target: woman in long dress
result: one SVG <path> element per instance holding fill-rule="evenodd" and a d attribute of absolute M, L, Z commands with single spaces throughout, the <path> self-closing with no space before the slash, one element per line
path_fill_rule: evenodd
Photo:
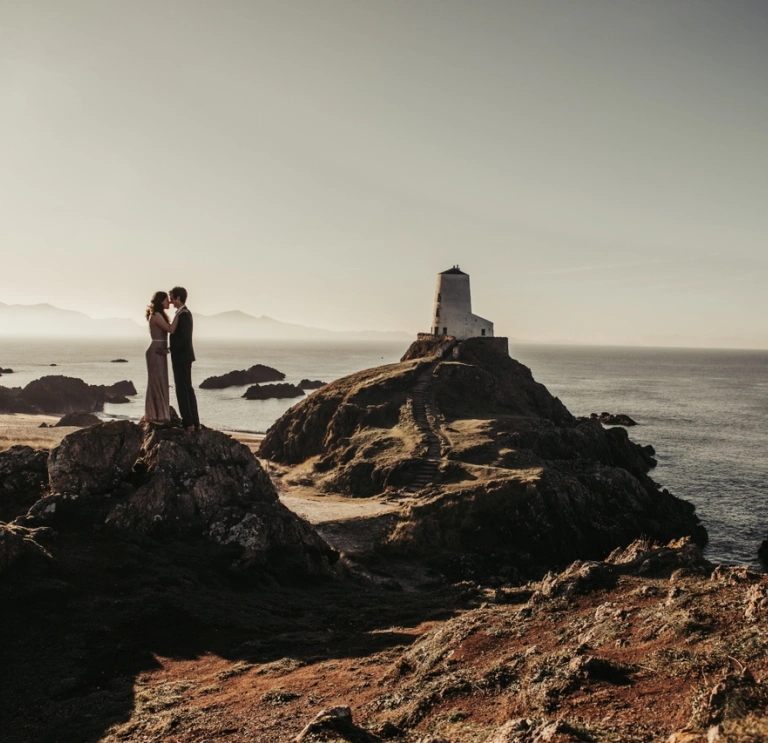
<path fill-rule="evenodd" d="M 146 311 L 146 317 L 151 338 L 150 345 L 145 354 L 148 374 L 148 383 L 146 396 L 144 421 L 161 423 L 170 421 L 169 381 L 168 372 L 168 334 L 175 331 L 180 313 L 176 313 L 173 322 L 170 322 L 166 313 L 170 306 L 169 295 L 165 292 L 159 291 L 154 294 Z"/>

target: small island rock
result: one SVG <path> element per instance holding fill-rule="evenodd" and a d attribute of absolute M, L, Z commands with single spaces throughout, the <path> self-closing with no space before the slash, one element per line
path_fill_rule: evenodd
<path fill-rule="evenodd" d="M 109 363 L 128 363 L 127 359 L 119 358 L 118 359 L 114 359 Z"/>
<path fill-rule="evenodd" d="M 222 389 L 233 386 L 243 386 L 251 384 L 258 384 L 266 382 L 275 382 L 285 379 L 285 374 L 271 367 L 260 364 L 257 364 L 246 370 L 236 370 L 220 376 L 215 376 L 207 378 L 199 385 L 201 389 Z"/>
<path fill-rule="evenodd" d="M 294 398 L 303 396 L 306 393 L 299 387 L 289 383 L 278 384 L 254 385 L 248 388 L 242 397 L 251 400 L 279 399 L 284 398 Z"/>
<path fill-rule="evenodd" d="M 298 385 L 301 389 L 306 390 L 313 389 L 318 389 L 326 385 L 328 383 L 318 380 L 302 379 Z"/>
<path fill-rule="evenodd" d="M 591 413 L 590 418 L 598 420 L 605 425 L 630 427 L 637 425 L 637 422 L 635 421 L 629 416 L 625 414 L 612 414 L 607 412 L 603 412 L 598 415 L 597 413 Z"/>

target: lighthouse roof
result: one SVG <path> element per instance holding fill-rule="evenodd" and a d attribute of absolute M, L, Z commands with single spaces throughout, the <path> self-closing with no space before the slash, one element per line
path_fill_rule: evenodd
<path fill-rule="evenodd" d="M 458 265 L 452 267 L 452 268 L 441 272 L 441 275 L 451 274 L 466 275 L 468 275 L 467 274 L 459 269 Z"/>

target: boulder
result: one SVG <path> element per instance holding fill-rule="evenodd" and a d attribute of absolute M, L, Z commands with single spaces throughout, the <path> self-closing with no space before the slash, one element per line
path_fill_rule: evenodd
<path fill-rule="evenodd" d="M 69 413 L 62 417 L 55 425 L 55 427 L 87 427 L 101 423 L 101 420 L 94 414 L 82 411 L 76 411 L 78 412 Z"/>
<path fill-rule="evenodd" d="M 127 359 L 119 358 L 118 359 L 114 359 L 109 363 L 128 363 Z"/>
<path fill-rule="evenodd" d="M 41 496 L 48 484 L 48 473 L 47 468 L 48 452 L 36 450 L 28 446 L 14 446 L 7 450 L 0 452 L 0 521 L 10 521 L 27 511 Z"/>
<path fill-rule="evenodd" d="M 236 370 L 220 376 L 215 376 L 207 378 L 200 384 L 200 389 L 221 389 L 233 386 L 243 386 L 251 384 L 258 384 L 268 382 L 274 382 L 284 380 L 286 375 L 271 367 L 260 364 L 257 364 L 246 370 Z"/>
<path fill-rule="evenodd" d="M 126 421 L 103 423 L 68 435 L 51 453 L 49 467 L 51 495 L 40 500 L 30 511 L 24 525 L 90 522 L 131 539 L 150 537 L 156 540 L 199 540 L 227 555 L 233 570 L 254 570 L 293 579 L 309 576 L 329 576 L 337 556 L 308 523 L 281 504 L 270 478 L 247 447 L 222 433 L 207 430 L 194 434 L 168 426 L 142 426 Z"/>
<path fill-rule="evenodd" d="M 305 393 L 301 388 L 295 385 L 287 383 L 276 384 L 254 385 L 248 388 L 242 397 L 251 400 L 261 400 L 277 398 L 293 398 L 303 396 Z"/>
<path fill-rule="evenodd" d="M 318 389 L 322 387 L 328 383 L 318 380 L 302 379 L 297 386 L 303 390 L 310 390 Z"/>
<path fill-rule="evenodd" d="M 10 374 L 14 373 L 12 368 L 0 368 L 0 374 Z"/>
<path fill-rule="evenodd" d="M 79 495 L 103 494 L 110 492 L 129 476 L 141 450 L 143 436 L 141 428 L 128 421 L 114 421 L 87 428 L 68 435 L 51 451 L 48 464 L 51 491 L 62 494 Z"/>

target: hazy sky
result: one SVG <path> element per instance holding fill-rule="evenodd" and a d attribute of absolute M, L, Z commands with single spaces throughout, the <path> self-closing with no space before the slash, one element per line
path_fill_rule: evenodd
<path fill-rule="evenodd" d="M 43 301 L 98 316 L 140 316 L 151 292 L 182 282 L 190 292 L 190 307 L 208 313 L 235 308 L 288 321 L 339 329 L 429 329 L 435 273 L 457 263 L 472 276 L 474 311 L 495 322 L 497 333 L 519 338 L 600 343 L 671 343 L 768 347 L 768 2 L 729 0 L 172 0 L 0 0 L 0 302 L 29 304 Z"/>

